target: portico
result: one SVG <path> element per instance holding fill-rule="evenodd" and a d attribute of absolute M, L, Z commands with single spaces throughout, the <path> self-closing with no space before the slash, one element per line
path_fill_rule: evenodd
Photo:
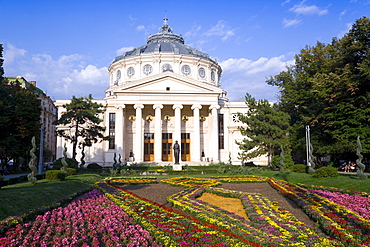
<path fill-rule="evenodd" d="M 157 163 L 173 161 L 173 144 L 177 140 L 181 147 L 180 162 L 192 161 L 197 162 L 201 162 L 201 153 L 207 153 L 208 160 L 219 161 L 218 138 L 218 115 L 217 111 L 220 107 L 217 105 L 183 104 L 129 104 L 119 105 L 106 111 L 106 115 L 115 116 L 115 119 L 109 120 L 117 124 L 114 126 L 115 132 L 114 145 L 107 143 L 107 149 L 114 151 L 122 150 L 122 152 L 118 152 L 122 157 L 128 160 L 131 151 L 133 150 L 133 162 L 153 162 Z M 107 124 L 113 128 L 112 123 Z M 133 140 L 131 143 L 126 140 Z M 207 142 L 213 143 L 211 146 Z M 206 148 L 204 144 L 206 141 Z"/>

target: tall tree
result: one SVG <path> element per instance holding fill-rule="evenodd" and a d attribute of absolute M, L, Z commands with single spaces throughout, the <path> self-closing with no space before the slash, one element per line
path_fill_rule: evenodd
<path fill-rule="evenodd" d="M 245 101 L 248 108 L 247 114 L 239 114 L 239 120 L 247 125 L 244 127 L 240 127 L 241 134 L 247 137 L 237 144 L 243 152 L 239 154 L 243 160 L 249 159 L 267 154 L 269 163 L 270 165 L 271 157 L 283 146 L 289 151 L 288 131 L 289 133 L 289 115 L 286 113 L 279 110 L 276 105 L 272 105 L 266 100 L 257 100 L 247 93 L 245 97 Z"/>
<path fill-rule="evenodd" d="M 295 58 L 295 64 L 279 74 L 267 80 L 267 84 L 279 86 L 281 95 L 279 104 L 283 110 L 290 114 L 295 142 L 294 147 L 303 151 L 304 147 L 305 125 L 310 125 L 312 142 L 317 154 L 325 154 L 340 155 L 354 153 L 356 148 L 356 137 L 359 136 L 364 140 L 363 147 L 364 152 L 370 152 L 370 90 L 370 18 L 364 17 L 357 20 L 348 33 L 341 39 L 334 38 L 331 43 L 327 45 L 317 42 L 316 46 L 306 46 Z"/>
<path fill-rule="evenodd" d="M 26 89 L 21 87 L 19 82 L 10 82 L 3 77 L 2 59 L 0 59 L 0 110 L 1 114 L 0 119 L 0 158 L 5 164 L 8 160 L 12 159 L 16 160 L 21 157 L 28 159 L 28 152 L 31 148 L 31 140 L 33 136 L 39 136 L 40 120 L 40 115 L 41 111 L 40 106 L 40 101 L 34 93 L 29 91 Z M 0 46 L 0 58 L 2 55 L 2 46 Z"/>
<path fill-rule="evenodd" d="M 105 110 L 102 104 L 99 104 L 93 101 L 92 95 L 85 97 L 81 97 L 77 98 L 73 96 L 69 104 L 62 105 L 66 110 L 57 121 L 54 122 L 54 124 L 59 125 L 63 125 L 66 127 L 58 129 L 58 135 L 63 137 L 71 141 L 73 145 L 72 158 L 75 159 L 77 154 L 76 151 L 79 141 L 84 142 L 84 139 L 79 140 L 79 137 L 87 138 L 87 135 L 90 140 L 94 140 L 95 137 L 99 137 L 99 133 L 104 131 L 106 129 L 102 128 L 96 132 L 98 126 L 103 120 L 99 118 L 99 114 L 103 113 Z"/>

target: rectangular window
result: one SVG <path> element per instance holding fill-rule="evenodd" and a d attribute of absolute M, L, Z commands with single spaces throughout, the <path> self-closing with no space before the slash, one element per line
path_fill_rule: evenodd
<path fill-rule="evenodd" d="M 109 113 L 109 139 L 108 137 L 109 145 L 109 149 L 115 149 L 115 113 Z"/>
<path fill-rule="evenodd" d="M 218 126 L 219 142 L 219 149 L 224 149 L 224 115 L 222 114 L 218 114 Z"/>

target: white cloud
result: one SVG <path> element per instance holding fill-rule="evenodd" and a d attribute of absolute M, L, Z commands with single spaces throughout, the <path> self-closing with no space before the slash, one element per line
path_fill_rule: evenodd
<path fill-rule="evenodd" d="M 117 50 L 116 49 L 116 54 L 119 55 L 121 55 L 125 52 L 133 50 L 135 47 L 131 46 L 129 47 L 123 47 Z"/>
<path fill-rule="evenodd" d="M 21 49 L 17 48 L 14 46 L 10 44 L 7 44 L 7 48 L 5 49 L 4 50 L 4 64 L 9 64 L 13 62 L 15 58 L 20 57 L 26 55 L 27 51 L 25 49 Z"/>
<path fill-rule="evenodd" d="M 144 25 L 141 25 L 137 26 L 136 30 L 137 28 L 137 31 L 145 31 L 145 29 L 146 29 Z"/>
<path fill-rule="evenodd" d="M 227 26 L 225 21 L 221 20 L 217 22 L 217 24 L 210 29 L 205 32 L 205 35 L 208 36 L 222 36 L 221 40 L 224 41 L 225 41 L 229 38 L 235 35 L 235 29 L 231 29 L 229 26 Z"/>
<path fill-rule="evenodd" d="M 283 6 L 291 2 L 289 1 L 291 0 L 288 0 L 284 1 L 281 5 Z"/>
<path fill-rule="evenodd" d="M 338 33 L 336 37 L 341 38 L 346 34 L 347 34 L 352 27 L 353 23 L 347 23 L 346 22 L 345 27 L 339 34 Z"/>
<path fill-rule="evenodd" d="M 315 5 L 311 5 L 309 6 L 304 4 L 305 1 L 302 1 L 299 5 L 295 5 L 291 8 L 289 10 L 297 14 L 306 15 L 311 15 L 315 14 L 320 15 L 318 16 L 324 15 L 329 13 L 328 9 L 324 9 L 320 8 Z"/>
<path fill-rule="evenodd" d="M 282 21 L 283 27 L 284 28 L 290 27 L 292 26 L 296 26 L 300 24 L 301 22 L 302 21 L 298 19 L 294 19 L 290 20 L 284 18 L 283 23 Z"/>
<path fill-rule="evenodd" d="M 83 84 L 96 85 L 100 84 L 102 78 L 107 77 L 107 69 L 106 67 L 100 68 L 95 67 L 97 66 L 92 65 L 88 65 L 87 67 L 81 70 L 74 70 L 73 73 L 76 82 L 79 83 Z"/>
<path fill-rule="evenodd" d="M 15 57 L 12 63 L 4 63 L 5 76 L 22 76 L 30 81 L 36 81 L 38 87 L 55 100 L 58 99 L 69 99 L 73 96 L 79 97 L 91 94 L 96 98 L 103 98 L 105 89 L 107 89 L 109 85 L 109 79 L 107 69 L 107 67 L 98 68 L 95 65 L 89 64 L 89 58 L 79 54 L 65 55 L 55 58 L 48 54 L 35 54 L 27 56 L 25 55 Z M 26 50 L 21 54 L 27 54 Z"/>
<path fill-rule="evenodd" d="M 202 27 L 198 25 L 194 25 L 188 32 L 186 32 L 184 36 L 187 37 L 196 36 L 198 33 L 202 28 Z"/>
<path fill-rule="evenodd" d="M 269 85 L 265 82 L 268 77 L 276 75 L 285 70 L 287 66 L 294 64 L 294 60 L 287 60 L 285 56 L 281 56 L 277 57 L 269 58 L 262 57 L 255 61 L 245 58 L 236 59 L 232 58 L 221 62 L 220 64 L 223 70 L 222 81 L 222 87 L 228 92 L 227 97 L 232 101 L 236 100 L 244 96 L 247 92 L 257 99 L 266 99 L 272 102 L 276 102 L 277 100 L 278 88 Z"/>

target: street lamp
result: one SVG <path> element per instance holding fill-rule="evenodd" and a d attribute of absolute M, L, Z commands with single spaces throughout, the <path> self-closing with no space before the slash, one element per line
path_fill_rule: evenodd
<path fill-rule="evenodd" d="M 40 149 L 39 156 L 39 161 L 38 170 L 38 174 L 42 174 L 43 172 L 43 152 L 44 136 L 44 128 L 45 130 L 43 123 L 40 128 L 40 146 L 39 151 Z"/>

